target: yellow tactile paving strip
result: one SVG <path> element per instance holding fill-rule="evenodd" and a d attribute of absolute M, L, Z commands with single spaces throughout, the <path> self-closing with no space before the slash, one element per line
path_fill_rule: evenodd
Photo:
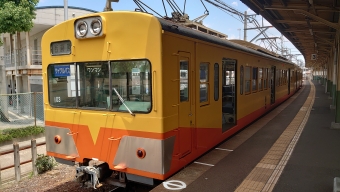
<path fill-rule="evenodd" d="M 315 88 L 314 84 L 310 80 L 311 89 L 309 94 L 305 102 L 298 113 L 286 129 L 262 159 L 256 166 L 239 186 L 235 191 L 238 192 L 271 192 L 279 178 L 286 164 L 289 159 L 294 148 L 307 121 L 314 102 L 315 94 Z"/>

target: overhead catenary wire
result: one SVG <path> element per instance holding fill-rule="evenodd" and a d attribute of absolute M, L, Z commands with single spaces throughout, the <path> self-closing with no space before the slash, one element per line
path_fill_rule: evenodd
<path fill-rule="evenodd" d="M 241 22 L 244 22 L 245 19 L 255 27 L 265 38 L 264 38 L 266 42 L 278 52 L 282 52 L 281 48 L 277 45 L 275 39 L 270 38 L 266 32 L 264 31 L 267 29 L 263 29 L 259 23 L 255 18 L 255 15 L 250 15 L 246 16 L 245 14 L 230 6 L 225 3 L 224 1 L 220 0 L 204 0 L 219 9 Z M 181 11 L 180 7 L 176 4 L 175 0 L 166 0 L 167 4 L 168 4 L 172 11 L 172 17 L 179 17 L 184 16 L 185 12 L 186 6 L 187 1 L 185 0 L 184 3 L 183 7 L 183 11 Z M 165 17 L 168 18 L 168 15 L 166 7 L 164 0 L 162 0 L 163 7 L 165 12 L 165 16 L 163 16 L 144 3 L 140 0 L 133 0 L 140 9 L 141 11 L 146 12 L 147 12 L 146 8 L 152 11 L 158 15 L 159 16 L 163 18 Z M 200 0 L 205 9 L 205 14 L 208 16 L 209 12 L 202 0 Z M 248 27 L 253 27 L 251 26 L 247 24 Z M 235 17 L 235 16 L 235 15 L 239 17 Z"/>

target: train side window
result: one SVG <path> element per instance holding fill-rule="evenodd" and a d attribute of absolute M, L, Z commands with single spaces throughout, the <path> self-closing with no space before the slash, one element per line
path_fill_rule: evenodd
<path fill-rule="evenodd" d="M 279 85 L 280 87 L 280 70 L 277 69 L 276 72 L 277 76 L 276 74 L 276 80 L 275 78 L 277 88 Z"/>
<path fill-rule="evenodd" d="M 201 103 L 206 102 L 208 102 L 209 90 L 209 63 L 201 63 L 200 66 L 200 101 Z"/>
<path fill-rule="evenodd" d="M 240 95 L 243 95 L 243 91 L 244 77 L 244 69 L 243 65 L 241 65 L 240 70 Z"/>
<path fill-rule="evenodd" d="M 252 83 L 252 92 L 257 92 L 258 77 L 258 68 L 256 67 L 254 67 L 253 70 L 252 76 L 253 74 Z"/>
<path fill-rule="evenodd" d="M 245 94 L 250 94 L 251 78 L 251 67 L 247 66 L 245 68 L 245 75 L 244 73 L 245 77 L 244 77 L 245 79 Z"/>
<path fill-rule="evenodd" d="M 259 91 L 262 91 L 263 89 L 262 84 L 263 86 L 263 70 L 264 69 L 260 68 L 258 70 L 258 81 L 259 79 L 258 83 L 258 87 Z"/>
<path fill-rule="evenodd" d="M 189 86 L 188 82 L 189 78 L 188 65 L 188 61 L 184 60 L 183 60 L 181 61 L 180 62 L 180 100 L 181 102 L 190 100 L 189 99 Z"/>
<path fill-rule="evenodd" d="M 263 85 L 264 89 L 267 89 L 268 85 L 268 68 L 264 68 L 263 79 Z"/>
<path fill-rule="evenodd" d="M 219 98 L 219 67 L 218 63 L 215 63 L 214 66 L 214 99 L 216 102 Z"/>
<path fill-rule="evenodd" d="M 294 75 L 294 70 L 292 70 L 291 73 L 291 83 L 295 82 L 294 81 L 294 77 L 293 79 Z"/>

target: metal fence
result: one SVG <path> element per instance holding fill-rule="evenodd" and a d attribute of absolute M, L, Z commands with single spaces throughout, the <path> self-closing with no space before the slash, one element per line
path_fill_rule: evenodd
<path fill-rule="evenodd" d="M 0 95 L 0 128 L 11 128 L 27 126 L 31 125 L 35 125 L 44 126 L 44 114 L 43 97 L 43 93 L 39 92 L 34 92 L 32 93 L 28 93 L 6 94 Z"/>

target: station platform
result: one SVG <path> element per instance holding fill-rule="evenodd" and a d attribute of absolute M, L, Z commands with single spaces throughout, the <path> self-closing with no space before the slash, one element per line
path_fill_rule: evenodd
<path fill-rule="evenodd" d="M 246 192 L 270 191 L 281 192 L 316 192 L 337 191 L 334 186 L 334 179 L 340 176 L 340 129 L 331 129 L 331 124 L 335 118 L 335 110 L 330 108 L 332 101 L 325 91 L 325 87 L 316 81 L 305 80 L 302 88 L 294 95 L 285 102 L 229 139 L 207 153 L 152 190 L 154 192 L 172 191 L 195 192 Z"/>

